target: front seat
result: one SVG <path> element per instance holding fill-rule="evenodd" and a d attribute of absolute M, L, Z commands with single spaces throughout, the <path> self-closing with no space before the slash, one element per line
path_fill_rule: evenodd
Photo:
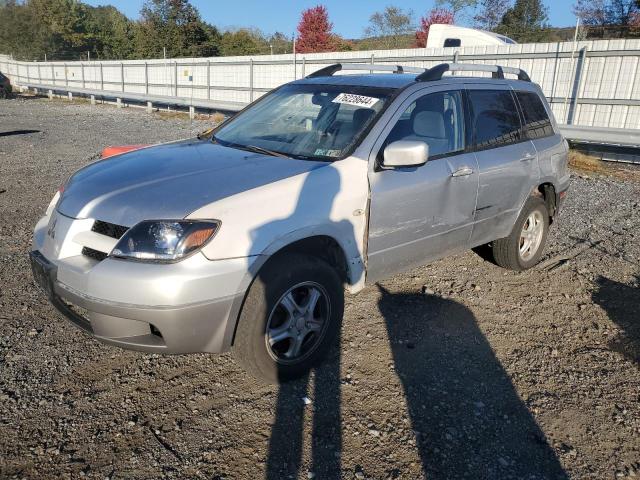
<path fill-rule="evenodd" d="M 442 113 L 433 111 L 422 111 L 415 114 L 413 118 L 413 134 L 403 139 L 406 140 L 424 141 L 429 145 L 429 156 L 435 156 L 450 151 L 449 146 L 449 140 L 446 131 L 444 117 Z"/>
<path fill-rule="evenodd" d="M 342 124 L 334 138 L 332 145 L 336 148 L 343 148 L 353 142 L 353 137 L 360 132 L 375 113 L 374 110 L 367 108 L 362 108 L 354 110 L 352 118 L 352 122 Z"/>

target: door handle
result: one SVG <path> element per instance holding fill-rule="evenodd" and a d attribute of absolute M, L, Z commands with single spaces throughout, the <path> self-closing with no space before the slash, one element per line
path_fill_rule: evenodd
<path fill-rule="evenodd" d="M 451 177 L 459 177 L 471 175 L 473 173 L 473 169 L 467 166 L 465 166 L 459 168 L 451 174 Z"/>
<path fill-rule="evenodd" d="M 521 162 L 525 162 L 533 160 L 535 157 L 536 156 L 528 152 L 520 159 Z"/>

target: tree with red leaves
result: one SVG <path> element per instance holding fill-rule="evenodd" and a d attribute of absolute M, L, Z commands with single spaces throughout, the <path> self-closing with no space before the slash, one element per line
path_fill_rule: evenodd
<path fill-rule="evenodd" d="M 298 33 L 298 37 L 296 45 L 296 52 L 303 53 L 328 52 L 336 49 L 336 35 L 332 33 L 333 24 L 329 20 L 328 13 L 326 8 L 323 4 L 303 11 L 297 29 Z"/>
<path fill-rule="evenodd" d="M 437 8 L 431 10 L 428 15 L 424 16 L 420 19 L 420 28 L 415 34 L 415 47 L 422 48 L 426 47 L 427 40 L 430 26 L 434 24 L 454 24 L 454 13 L 449 10 Z"/>

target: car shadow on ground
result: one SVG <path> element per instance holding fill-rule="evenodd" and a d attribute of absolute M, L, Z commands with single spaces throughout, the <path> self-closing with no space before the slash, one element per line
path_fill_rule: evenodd
<path fill-rule="evenodd" d="M 322 365 L 314 370 L 312 386 L 311 376 L 307 375 L 300 379 L 282 384 L 278 391 L 275 420 L 270 437 L 266 471 L 266 478 L 270 480 L 301 477 L 302 456 L 304 442 L 304 422 L 305 410 L 309 408 L 303 400 L 309 397 L 313 398 L 311 449 L 311 464 L 308 469 L 319 479 L 328 479 L 341 478 L 342 423 L 341 414 L 340 371 L 340 359 L 339 338 L 336 338 L 329 357 Z"/>
<path fill-rule="evenodd" d="M 621 333 L 609 343 L 609 348 L 622 354 L 627 358 L 640 365 L 640 274 L 636 279 L 636 287 L 626 284 L 611 280 L 605 277 L 601 276 L 596 279 L 597 290 L 592 293 L 592 300 L 606 311 L 609 318 L 621 329 Z"/>
<path fill-rule="evenodd" d="M 381 295 L 378 304 L 381 313 L 385 319 L 396 372 L 402 383 L 408 411 L 416 437 L 416 445 L 425 477 L 435 479 L 463 478 L 527 478 L 564 479 L 568 478 L 552 448 L 534 418 L 520 398 L 509 377 L 480 328 L 472 312 L 465 306 L 455 301 L 437 296 L 408 293 L 392 293 L 379 285 Z"/>
<path fill-rule="evenodd" d="M 405 400 L 399 399 L 397 408 L 407 407 L 424 476 L 429 479 L 488 478 L 568 479 L 559 460 L 534 418 L 520 398 L 510 379 L 478 325 L 472 312 L 460 303 L 433 295 L 406 293 L 392 293 L 380 285 L 378 307 L 385 320 L 396 372 L 403 386 Z M 328 479 L 341 478 L 341 434 L 339 354 L 335 354 L 316 370 L 312 436 L 311 440 L 312 464 L 310 468 L 317 478 Z M 276 416 L 269 445 L 267 479 L 299 478 L 303 443 L 303 399 L 308 393 L 308 378 L 282 385 L 279 391 Z M 388 478 L 402 478 L 403 472 L 399 469 L 391 469 Z"/>

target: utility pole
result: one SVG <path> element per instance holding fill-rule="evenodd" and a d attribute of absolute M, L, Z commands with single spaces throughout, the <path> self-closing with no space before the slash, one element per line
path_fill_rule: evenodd
<path fill-rule="evenodd" d="M 88 61 L 92 60 L 90 58 L 90 51 L 87 51 L 87 59 Z"/>

